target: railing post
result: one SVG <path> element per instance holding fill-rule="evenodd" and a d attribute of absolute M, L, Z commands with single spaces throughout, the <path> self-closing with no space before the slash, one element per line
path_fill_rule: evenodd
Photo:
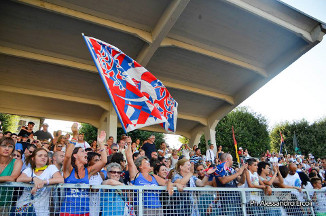
<path fill-rule="evenodd" d="M 139 214 L 137 215 L 142 216 L 143 214 L 143 189 L 139 189 L 139 194 L 138 192 L 139 196 Z"/>
<path fill-rule="evenodd" d="M 241 205 L 243 213 L 244 216 L 247 216 L 246 211 L 246 193 L 245 195 L 246 192 L 242 190 L 240 191 L 241 193 Z"/>
<path fill-rule="evenodd" d="M 311 201 L 308 191 L 305 191 L 307 196 L 307 200 L 311 202 L 309 203 L 312 203 L 312 199 Z M 313 216 L 315 216 L 314 209 L 313 210 L 313 205 L 310 206 L 310 207 L 312 215 Z M 312 192 L 315 193 L 315 192 L 316 191 Z"/>

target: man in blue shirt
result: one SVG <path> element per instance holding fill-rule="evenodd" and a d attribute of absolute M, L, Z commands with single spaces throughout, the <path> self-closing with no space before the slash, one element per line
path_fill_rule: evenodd
<path fill-rule="evenodd" d="M 155 139 L 155 135 L 151 135 L 147 141 L 142 147 L 142 148 L 145 152 L 146 157 L 150 159 L 151 159 L 151 156 L 152 152 L 156 152 L 157 151 L 156 148 L 155 143 L 154 145 Z"/>

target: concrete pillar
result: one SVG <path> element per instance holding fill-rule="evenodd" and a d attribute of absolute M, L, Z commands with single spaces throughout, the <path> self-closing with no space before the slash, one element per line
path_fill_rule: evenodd
<path fill-rule="evenodd" d="M 106 131 L 107 137 L 108 138 L 109 136 L 113 136 L 114 140 L 114 142 L 117 142 L 117 116 L 115 111 L 112 106 L 110 112 L 106 111 L 103 113 L 100 119 L 100 126 L 98 130 L 99 133 L 102 130 Z"/>
<path fill-rule="evenodd" d="M 201 127 L 196 127 L 196 128 L 192 130 L 191 135 L 189 142 L 189 147 L 191 147 L 191 148 L 195 145 L 199 146 L 198 145 L 200 141 L 200 138 L 204 132 L 204 127 L 199 126 Z"/>
<path fill-rule="evenodd" d="M 206 148 L 208 149 L 210 144 L 213 144 L 214 146 L 214 150 L 212 151 L 217 152 L 216 139 L 215 135 L 216 135 L 215 127 L 212 129 L 208 127 L 206 127 L 204 133 L 206 141 Z"/>

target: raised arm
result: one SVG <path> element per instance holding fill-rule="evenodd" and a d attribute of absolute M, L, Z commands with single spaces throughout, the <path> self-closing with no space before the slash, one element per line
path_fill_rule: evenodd
<path fill-rule="evenodd" d="M 131 138 L 127 138 L 127 149 L 125 151 L 127 161 L 128 165 L 128 169 L 130 177 L 130 180 L 134 180 L 135 177 L 138 171 L 133 160 L 131 146 L 131 142 L 129 142 L 129 139 Z"/>
<path fill-rule="evenodd" d="M 72 132 L 73 132 L 73 136 L 71 140 L 72 141 L 68 143 L 67 146 L 65 154 L 65 157 L 63 163 L 63 174 L 64 178 L 67 178 L 70 174 L 73 168 L 72 169 L 71 163 L 71 159 L 72 153 L 75 147 L 76 141 L 77 143 L 78 128 L 78 124 L 76 123 L 74 123 L 71 128 Z"/>
<path fill-rule="evenodd" d="M 107 153 L 104 144 L 105 139 L 106 141 L 106 132 L 104 131 L 100 131 L 102 132 L 98 135 L 97 142 L 99 143 L 100 147 L 101 160 L 93 165 L 93 166 L 88 167 L 88 170 L 90 174 L 89 177 L 97 173 L 98 172 L 106 165 L 107 161 Z"/>

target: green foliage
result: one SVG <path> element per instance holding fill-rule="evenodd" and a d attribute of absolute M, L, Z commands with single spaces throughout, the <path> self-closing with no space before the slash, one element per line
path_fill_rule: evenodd
<path fill-rule="evenodd" d="M 2 130 L 3 132 L 10 131 L 14 133 L 14 132 L 18 132 L 16 131 L 17 129 L 18 117 L 17 115 L 13 115 L 9 114 L 0 113 L 0 119 L 2 127 Z"/>
<path fill-rule="evenodd" d="M 288 122 L 282 123 L 278 125 L 272 130 L 270 135 L 271 139 L 271 146 L 274 151 L 278 152 L 280 147 L 280 130 L 283 136 L 285 144 L 285 148 L 282 153 L 285 154 L 285 149 L 286 149 L 288 154 L 294 154 L 293 140 L 294 132 L 295 132 L 297 138 L 298 144 L 301 154 L 306 155 L 310 153 L 317 157 L 321 157 L 325 156 L 326 148 L 326 118 L 320 121 L 314 122 L 311 126 L 307 121 L 303 119 L 303 120 L 295 122 L 290 123 Z"/>
<path fill-rule="evenodd" d="M 178 140 L 180 141 L 178 142 L 181 142 L 183 144 L 188 144 L 189 142 L 189 138 L 183 137 L 185 136 L 180 136 Z"/>
<path fill-rule="evenodd" d="M 135 139 L 140 139 L 141 143 L 149 138 L 150 135 L 155 135 L 156 138 L 155 143 L 157 149 L 159 149 L 161 143 L 166 141 L 164 139 L 164 134 L 162 133 L 148 131 L 138 130 L 133 130 L 135 131 L 128 132 L 127 135 L 131 137 L 133 142 L 137 140 Z M 125 133 L 122 128 L 118 128 L 117 137 L 118 141 L 123 133 L 124 135 Z"/>
<path fill-rule="evenodd" d="M 90 124 L 85 123 L 81 123 L 81 128 L 79 130 L 80 133 L 84 133 L 84 140 L 88 142 L 90 144 L 95 140 L 97 140 L 97 132 L 98 132 L 97 128 L 93 126 Z"/>
<path fill-rule="evenodd" d="M 216 143 L 223 146 L 223 151 L 231 153 L 235 159 L 235 149 L 232 134 L 232 126 L 234 127 L 235 135 L 238 144 L 238 148 L 241 147 L 244 149 L 248 149 L 249 154 L 252 156 L 258 157 L 264 152 L 268 149 L 270 149 L 270 141 L 269 134 L 267 128 L 267 123 L 265 118 L 259 114 L 250 111 L 245 107 L 240 107 L 231 112 L 226 116 L 220 120 L 216 127 Z M 206 147 L 205 140 L 204 136 L 201 137 L 200 147 L 203 153 L 206 151 Z M 202 150 L 205 148 L 205 151 Z"/>

